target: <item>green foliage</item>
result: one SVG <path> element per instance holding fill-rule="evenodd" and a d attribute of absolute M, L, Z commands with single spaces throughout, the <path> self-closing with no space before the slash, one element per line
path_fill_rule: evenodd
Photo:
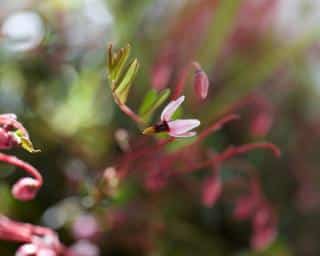
<path fill-rule="evenodd" d="M 143 120 L 148 123 L 151 120 L 152 116 L 157 109 L 167 100 L 170 95 L 170 89 L 166 89 L 158 93 L 154 90 L 150 90 L 145 96 L 143 101 L 140 106 L 139 113 Z"/>

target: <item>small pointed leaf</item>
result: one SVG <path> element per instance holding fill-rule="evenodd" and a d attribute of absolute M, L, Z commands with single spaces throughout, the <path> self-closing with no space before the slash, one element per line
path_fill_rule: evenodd
<path fill-rule="evenodd" d="M 39 149 L 35 149 L 31 141 L 21 130 L 16 130 L 14 134 L 19 142 L 20 146 L 27 151 L 31 153 L 35 153 L 40 152 L 42 151 Z"/>
<path fill-rule="evenodd" d="M 130 54 L 131 47 L 129 46 L 131 45 L 127 45 L 125 48 L 121 48 L 118 52 L 116 52 L 112 58 L 112 66 L 110 71 L 109 69 L 109 77 L 111 81 L 118 81 L 122 72 L 123 72 L 123 68 Z"/>
<path fill-rule="evenodd" d="M 115 90 L 115 95 L 117 96 L 121 103 L 125 103 L 126 101 L 133 82 L 137 73 L 139 68 L 139 64 L 137 59 L 135 59 L 130 65 L 127 70 L 122 79 L 119 85 Z"/>

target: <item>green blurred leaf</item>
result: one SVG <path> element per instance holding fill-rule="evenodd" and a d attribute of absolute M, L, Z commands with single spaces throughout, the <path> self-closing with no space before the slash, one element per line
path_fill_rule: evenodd
<path fill-rule="evenodd" d="M 149 108 L 151 108 L 153 103 L 156 101 L 157 97 L 157 92 L 154 90 L 149 90 L 146 94 L 140 106 L 139 111 L 139 115 L 141 116 L 149 110 Z"/>
<path fill-rule="evenodd" d="M 283 242 L 278 240 L 273 243 L 267 248 L 266 249 L 259 252 L 252 252 L 254 251 L 240 253 L 239 256 L 272 256 L 276 255 L 279 256 L 289 256 L 293 255 L 291 251 L 289 249 L 287 245 Z"/>
<path fill-rule="evenodd" d="M 205 42 L 203 46 L 198 49 L 200 49 L 199 56 L 200 63 L 202 63 L 206 66 L 208 71 L 208 66 L 214 62 L 221 49 L 225 46 L 225 41 L 230 33 L 234 26 L 235 21 L 237 18 L 237 12 L 240 6 L 243 1 L 241 0 L 236 1 L 232 0 L 225 0 L 223 1 L 219 1 L 218 5 L 216 9 L 212 14 L 212 19 L 209 25 L 209 29 L 207 37 L 204 41 Z"/>
<path fill-rule="evenodd" d="M 300 39 L 294 42 L 289 45 L 285 45 L 281 47 L 272 47 L 272 49 L 265 51 L 265 55 L 258 60 L 258 62 L 250 64 L 237 76 L 232 80 L 225 84 L 224 88 L 216 98 L 206 106 L 206 109 L 210 109 L 210 112 L 204 112 L 201 117 L 208 122 L 209 122 L 218 117 L 221 113 L 225 113 L 232 104 L 238 100 L 246 96 L 254 89 L 259 86 L 274 73 L 274 71 L 287 61 L 300 54 L 314 43 L 320 36 L 320 31 L 311 31 Z M 212 117 L 208 120 L 208 113 Z"/>
<path fill-rule="evenodd" d="M 158 94 L 156 91 L 152 90 L 149 91 L 145 97 L 145 98 L 143 102 L 140 107 L 139 114 L 142 118 L 144 120 L 147 122 L 151 119 L 153 114 L 168 98 L 170 94 L 170 89 L 165 89 Z"/>

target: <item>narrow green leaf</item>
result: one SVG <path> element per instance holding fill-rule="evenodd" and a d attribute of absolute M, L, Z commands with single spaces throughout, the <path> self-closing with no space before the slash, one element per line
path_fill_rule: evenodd
<path fill-rule="evenodd" d="M 137 59 L 134 59 L 131 63 L 123 77 L 119 85 L 115 90 L 115 94 L 122 103 L 125 103 L 126 101 L 133 82 L 137 73 L 139 68 L 139 64 Z"/>
<path fill-rule="evenodd" d="M 144 112 L 141 113 L 141 118 L 147 122 L 150 120 L 153 114 L 168 98 L 170 94 L 170 89 L 166 89 L 162 91 L 161 91 L 158 96 L 157 95 L 155 100 L 153 100 L 153 101 Z"/>
<path fill-rule="evenodd" d="M 152 89 L 153 90 L 149 90 L 145 96 L 142 103 L 141 104 L 139 110 L 139 115 L 143 115 L 144 113 L 148 111 L 149 107 L 150 109 L 152 105 L 153 105 L 157 98 L 157 93 L 156 91 Z"/>
<path fill-rule="evenodd" d="M 198 60 L 203 64 L 203 66 L 207 67 L 215 60 L 221 49 L 224 45 L 225 41 L 233 28 L 236 20 L 238 18 L 237 13 L 241 4 L 243 3 L 243 0 L 233 1 L 235 0 L 226 0 L 222 1 L 219 1 L 218 5 L 216 9 L 212 14 L 212 19 L 208 27 L 209 28 L 208 33 L 205 40 L 203 40 L 204 44 L 200 48 Z"/>
<path fill-rule="evenodd" d="M 126 62 L 130 54 L 130 52 L 131 48 L 129 44 L 126 47 L 122 48 L 112 56 L 112 66 L 110 71 L 109 69 L 109 77 L 112 82 L 117 81 L 120 77 Z"/>

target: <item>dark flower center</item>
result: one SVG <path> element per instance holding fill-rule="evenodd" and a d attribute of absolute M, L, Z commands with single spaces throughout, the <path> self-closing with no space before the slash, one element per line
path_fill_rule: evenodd
<path fill-rule="evenodd" d="M 155 132 L 158 133 L 163 132 L 167 132 L 169 131 L 169 127 L 167 122 L 165 121 L 162 122 L 162 123 L 154 125 Z"/>

